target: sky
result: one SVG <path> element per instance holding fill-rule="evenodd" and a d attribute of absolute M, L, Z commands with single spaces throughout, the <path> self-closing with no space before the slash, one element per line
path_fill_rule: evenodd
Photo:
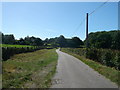
<path fill-rule="evenodd" d="M 61 35 L 63 35 L 67 38 L 70 38 L 76 36 L 83 40 L 84 40 L 86 35 L 85 34 L 86 27 L 85 22 L 86 13 L 90 13 L 101 5 L 104 2 L 3 2 L 2 5 L 2 33 L 7 34 L 14 34 L 15 38 L 18 39 L 22 37 L 23 38 L 27 36 L 33 36 L 41 38 L 43 40 L 46 38 L 52 38 L 57 37 Z M 98 9 L 92 14 L 89 17 L 89 32 L 104 31 L 117 30 L 118 28 L 118 3 L 116 2 L 108 2 L 102 7 Z M 82 21 L 82 25 L 81 23 Z"/>

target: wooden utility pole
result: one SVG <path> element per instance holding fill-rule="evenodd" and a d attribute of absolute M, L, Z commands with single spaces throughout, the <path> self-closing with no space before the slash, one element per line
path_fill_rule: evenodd
<path fill-rule="evenodd" d="M 86 48 L 88 48 L 88 12 L 86 15 Z"/>

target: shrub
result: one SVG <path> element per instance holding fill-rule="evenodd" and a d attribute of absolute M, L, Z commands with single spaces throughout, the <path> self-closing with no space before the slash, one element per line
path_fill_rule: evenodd
<path fill-rule="evenodd" d="M 23 53 L 36 51 L 37 50 L 43 49 L 43 47 L 24 47 L 20 48 L 12 47 L 2 47 L 2 60 L 4 61 L 8 59 L 15 54 Z"/>
<path fill-rule="evenodd" d="M 120 70 L 120 51 L 108 49 L 103 49 L 89 48 L 88 49 L 82 48 L 65 48 L 66 51 L 77 54 L 81 56 L 83 56 L 87 58 L 95 61 L 110 67 L 113 67 Z"/>

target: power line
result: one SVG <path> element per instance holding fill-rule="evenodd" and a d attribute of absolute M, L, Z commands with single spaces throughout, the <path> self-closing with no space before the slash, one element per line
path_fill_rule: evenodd
<path fill-rule="evenodd" d="M 72 36 L 77 32 L 81 25 L 85 22 L 86 18 L 84 18 L 77 28 L 75 30 L 72 35 Z"/>
<path fill-rule="evenodd" d="M 107 0 L 107 1 L 103 3 L 98 7 L 92 11 L 89 15 L 91 15 L 96 12 L 96 11 L 102 7 L 107 3 L 108 3 L 109 0 Z"/>
<path fill-rule="evenodd" d="M 107 0 L 107 1 L 103 3 L 98 7 L 91 12 L 90 13 L 89 15 L 88 13 L 89 16 L 96 12 L 96 11 L 102 7 L 107 3 L 109 3 L 107 2 L 111 0 Z M 79 29 L 81 25 L 85 22 L 86 18 L 86 16 L 81 22 L 77 28 L 75 30 L 72 35 L 73 36 Z"/>

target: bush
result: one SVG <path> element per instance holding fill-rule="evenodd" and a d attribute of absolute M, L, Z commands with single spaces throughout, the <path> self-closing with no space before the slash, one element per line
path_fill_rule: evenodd
<path fill-rule="evenodd" d="M 101 63 L 102 64 L 107 65 L 105 66 L 113 67 L 117 69 L 119 69 L 120 65 L 119 67 L 120 59 L 120 53 L 119 55 L 120 51 L 107 49 L 89 49 L 87 52 L 87 56 L 86 54 L 87 58 L 88 58 Z"/>
<path fill-rule="evenodd" d="M 43 49 L 45 47 L 24 47 L 20 48 L 12 47 L 2 47 L 2 60 L 4 61 L 8 59 L 15 54 L 23 53 L 36 51 L 37 50 Z"/>
<path fill-rule="evenodd" d="M 81 56 L 83 56 L 87 58 L 95 61 L 110 67 L 114 67 L 115 69 L 119 69 L 120 71 L 120 51 L 108 49 L 103 49 L 89 48 L 88 49 L 82 48 L 65 48 L 66 51 L 71 52 L 77 54 Z"/>

